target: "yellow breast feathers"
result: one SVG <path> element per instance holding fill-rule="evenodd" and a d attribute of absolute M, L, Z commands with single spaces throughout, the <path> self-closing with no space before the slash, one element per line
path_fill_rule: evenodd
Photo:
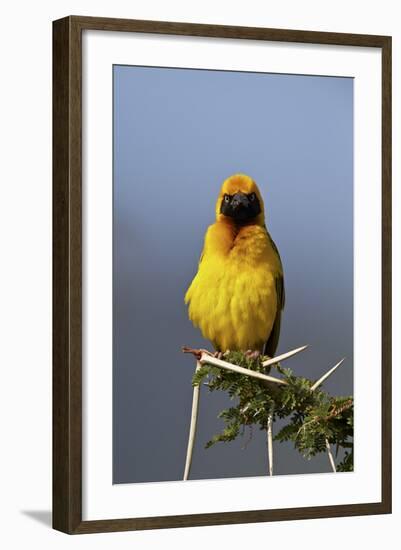
<path fill-rule="evenodd" d="M 189 316 L 194 325 L 200 329 L 204 337 L 212 342 L 216 349 L 224 351 L 228 349 L 233 350 L 262 349 L 271 334 L 276 318 L 280 316 L 282 305 L 282 299 L 276 282 L 283 277 L 279 254 L 264 225 L 263 203 L 255 183 L 247 176 L 236 174 L 224 182 L 216 207 L 217 222 L 209 227 L 206 233 L 204 247 L 197 273 L 185 295 L 185 302 L 189 304 Z M 238 206 L 234 205 L 236 200 L 244 202 Z M 257 199 L 259 206 L 254 205 Z"/>

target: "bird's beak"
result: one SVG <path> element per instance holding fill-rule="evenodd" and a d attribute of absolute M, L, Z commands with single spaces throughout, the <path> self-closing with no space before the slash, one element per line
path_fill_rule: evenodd
<path fill-rule="evenodd" d="M 248 197 L 243 193 L 239 192 L 234 195 L 232 199 L 231 203 L 233 210 L 236 210 L 242 207 L 242 208 L 246 208 L 248 207 L 250 203 Z"/>

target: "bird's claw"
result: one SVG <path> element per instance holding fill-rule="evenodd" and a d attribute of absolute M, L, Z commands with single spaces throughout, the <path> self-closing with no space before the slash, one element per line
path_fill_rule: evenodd
<path fill-rule="evenodd" d="M 257 359 L 261 356 L 261 352 L 257 350 L 249 350 L 245 351 L 245 356 L 253 360 Z"/>
<path fill-rule="evenodd" d="M 201 349 L 186 347 L 188 346 L 183 346 L 182 348 L 182 352 L 185 353 L 189 353 L 194 355 L 198 361 L 201 359 L 202 354 L 206 354 L 212 356 L 216 356 L 216 355 L 205 349 Z"/>

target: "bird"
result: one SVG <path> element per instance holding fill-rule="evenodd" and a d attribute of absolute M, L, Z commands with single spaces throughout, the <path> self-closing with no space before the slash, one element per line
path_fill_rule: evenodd
<path fill-rule="evenodd" d="M 283 267 L 278 249 L 266 227 L 263 198 L 255 181 L 249 175 L 238 173 L 227 177 L 221 186 L 215 209 L 216 222 L 208 227 L 204 239 L 204 246 L 199 260 L 197 272 L 185 294 L 184 300 L 188 307 L 188 316 L 195 327 L 199 328 L 204 338 L 210 341 L 217 352 L 234 351 L 252 351 L 273 357 L 278 345 L 280 332 L 282 310 L 285 304 L 285 293 Z"/>

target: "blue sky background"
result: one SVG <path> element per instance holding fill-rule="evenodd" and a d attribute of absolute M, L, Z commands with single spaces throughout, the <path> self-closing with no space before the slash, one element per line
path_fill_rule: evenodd
<path fill-rule="evenodd" d="M 256 180 L 264 198 L 268 228 L 280 251 L 285 273 L 286 301 L 278 353 L 309 343 L 309 349 L 286 364 L 299 374 L 315 379 L 345 355 L 348 360 L 325 386 L 330 392 L 351 395 L 353 388 L 353 79 L 344 78 L 122 66 L 114 66 L 114 152 L 113 375 L 113 479 L 115 483 L 174 480 L 183 478 L 192 394 L 191 381 L 195 362 L 180 351 L 181 345 L 209 346 L 188 320 L 183 296 L 195 273 L 207 226 L 214 222 L 214 206 L 222 180 L 234 172 L 245 172 Z M 204 443 L 224 426 L 216 414 L 230 403 L 225 394 L 202 392 L 198 433 L 191 475 L 192 479 L 262 475 L 266 473 L 266 435 L 255 429 L 252 440 L 243 451 L 244 440 L 204 449 Z M 330 471 L 325 454 L 306 462 L 289 444 L 275 444 L 275 473 L 284 474 Z"/>

